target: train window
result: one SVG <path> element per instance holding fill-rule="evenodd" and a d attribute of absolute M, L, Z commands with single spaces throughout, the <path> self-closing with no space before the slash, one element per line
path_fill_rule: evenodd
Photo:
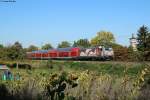
<path fill-rule="evenodd" d="M 105 48 L 106 51 L 112 51 L 112 48 Z"/>
<path fill-rule="evenodd" d="M 112 48 L 109 48 L 109 51 L 112 51 Z"/>
<path fill-rule="evenodd" d="M 109 48 L 105 48 L 105 50 L 109 50 Z"/>

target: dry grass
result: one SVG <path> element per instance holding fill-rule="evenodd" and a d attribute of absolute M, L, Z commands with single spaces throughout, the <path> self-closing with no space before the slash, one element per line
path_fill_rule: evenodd
<path fill-rule="evenodd" d="M 89 66 L 94 64 L 95 63 L 90 64 L 90 63 L 86 64 L 85 62 L 78 63 L 80 62 L 74 63 L 70 62 L 70 63 L 63 62 L 63 67 L 60 66 L 62 66 L 62 62 L 53 62 L 54 66 L 54 68 L 52 69 L 46 68 L 45 63 L 45 61 L 40 63 L 45 66 L 44 68 L 36 68 L 31 70 L 19 69 L 20 70 L 13 69 L 13 74 L 19 73 L 21 77 L 22 78 L 18 81 L 1 81 L 0 84 L 0 91 L 5 91 L 5 95 L 1 94 L 4 92 L 1 92 L 0 95 L 1 97 L 5 96 L 6 99 L 10 98 L 16 100 L 52 100 L 51 96 L 49 93 L 47 86 L 51 87 L 48 89 L 54 89 L 55 90 L 54 100 L 58 99 L 61 93 L 56 92 L 59 86 L 60 87 L 62 84 L 66 84 L 64 91 L 60 91 L 65 94 L 64 95 L 64 99 L 67 100 L 148 100 L 150 91 L 150 68 L 146 65 L 142 65 L 142 67 L 140 67 L 141 64 L 124 63 L 120 66 L 117 62 L 113 65 L 109 64 L 111 63 L 106 63 L 106 62 L 94 65 L 94 69 L 93 67 L 89 68 Z M 71 85 L 75 85 L 70 81 L 73 80 L 73 82 L 77 83 L 77 86 L 73 87 Z M 124 64 L 124 68 L 120 70 L 120 69 Z M 66 70 L 66 74 L 61 74 Z M 82 65 L 84 67 L 80 69 L 79 69 Z M 113 73 L 112 75 L 113 71 L 117 71 L 114 74 Z M 137 73 L 133 72 L 131 71 L 137 71 Z M 76 80 L 73 79 L 76 78 Z M 73 67 L 75 66 L 76 68 Z M 109 69 L 112 68 L 111 70 Z"/>

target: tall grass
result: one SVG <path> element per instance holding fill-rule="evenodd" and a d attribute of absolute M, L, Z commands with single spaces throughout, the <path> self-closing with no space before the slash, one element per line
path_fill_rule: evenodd
<path fill-rule="evenodd" d="M 34 68 L 31 69 L 33 70 L 23 69 L 11 69 L 14 75 L 18 73 L 19 71 L 20 77 L 21 77 L 19 81 L 15 80 L 11 81 L 0 81 L 0 95 L 1 98 L 16 100 L 64 100 L 62 99 L 69 100 L 147 100 L 149 99 L 150 87 L 150 67 L 146 65 L 142 64 L 116 63 L 96 63 L 78 62 L 66 61 L 68 62 L 60 61 L 53 61 L 52 64 L 53 68 L 50 68 L 47 62 L 47 61 L 40 62 L 34 61 L 35 62 L 30 63 Z M 34 63 L 38 63 L 35 67 Z"/>

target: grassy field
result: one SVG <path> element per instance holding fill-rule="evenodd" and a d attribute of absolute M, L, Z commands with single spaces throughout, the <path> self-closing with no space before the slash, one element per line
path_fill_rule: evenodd
<path fill-rule="evenodd" d="M 64 100 L 62 99 L 69 100 L 134 100 L 148 100 L 150 91 L 149 90 L 150 79 L 149 74 L 150 76 L 149 62 L 144 63 L 136 62 L 93 62 L 81 61 L 83 62 L 78 61 L 74 62 L 75 61 L 48 61 L 23 61 L 18 63 L 24 63 L 32 65 L 32 70 L 26 69 L 21 69 L 11 68 L 12 74 L 13 72 L 14 78 L 19 73 L 21 80 L 1 81 L 0 91 L 6 91 L 5 95 L 0 92 L 0 97 L 4 96 L 7 100 L 10 97 L 15 100 L 23 100 L 21 99 L 28 100 L 26 99 L 33 100 Z M 5 62 L 8 64 L 16 63 L 16 61 L 12 62 Z"/>

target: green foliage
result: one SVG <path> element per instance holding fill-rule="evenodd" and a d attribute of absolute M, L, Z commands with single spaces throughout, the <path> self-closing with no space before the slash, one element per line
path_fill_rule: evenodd
<path fill-rule="evenodd" d="M 0 48 L 0 59 L 4 58 L 5 56 L 6 51 L 5 53 L 4 50 L 5 52 L 4 48 Z"/>
<path fill-rule="evenodd" d="M 53 68 L 53 61 L 52 60 L 48 60 L 47 63 L 47 67 L 51 69 Z"/>
<path fill-rule="evenodd" d="M 150 59 L 149 55 L 150 57 L 150 33 L 148 27 L 147 27 L 143 25 L 144 26 L 140 27 L 137 34 L 138 46 L 137 46 L 142 59 L 143 60 L 149 60 Z"/>
<path fill-rule="evenodd" d="M 35 51 L 33 50 L 38 50 L 38 47 L 33 45 L 30 45 L 27 49 L 28 52 Z"/>
<path fill-rule="evenodd" d="M 71 44 L 67 41 L 62 41 L 59 45 L 58 43 L 58 48 L 62 48 L 71 47 Z"/>
<path fill-rule="evenodd" d="M 53 74 L 51 77 L 48 81 L 45 87 L 46 87 L 46 91 L 47 97 L 48 95 L 51 99 L 52 100 L 56 100 L 58 97 L 58 100 L 64 100 L 65 96 L 65 93 L 64 92 L 68 84 L 69 85 L 73 88 L 76 87 L 77 85 L 78 84 L 74 82 L 76 81 L 72 79 L 71 79 L 68 74 L 69 73 L 63 72 L 59 75 L 57 74 Z M 76 84 L 76 86 L 74 85 Z"/>
<path fill-rule="evenodd" d="M 88 39 L 80 39 L 76 41 L 75 40 L 73 46 L 76 47 L 82 47 L 86 48 L 91 46 L 91 45 Z"/>
<path fill-rule="evenodd" d="M 6 100 L 6 98 L 7 100 L 9 95 L 10 95 L 9 91 L 6 86 L 5 84 L 0 84 L 0 92 L 1 90 L 0 95 L 0 99 Z"/>
<path fill-rule="evenodd" d="M 0 49 L 4 47 L 1 43 L 0 45 Z"/>
<path fill-rule="evenodd" d="M 143 52 L 147 50 L 150 50 L 149 45 L 150 47 L 150 42 L 149 38 L 150 40 L 150 35 L 148 27 L 147 27 L 143 25 L 143 26 L 139 28 L 141 29 L 139 29 L 137 34 L 138 38 L 137 36 L 138 42 L 138 50 L 143 51 Z"/>
<path fill-rule="evenodd" d="M 0 59 L 3 58 L 4 54 L 4 47 L 1 43 L 0 45 Z"/>
<path fill-rule="evenodd" d="M 114 49 L 122 48 L 125 47 L 120 44 L 115 43 L 111 43 L 110 42 L 109 47 L 112 47 Z"/>
<path fill-rule="evenodd" d="M 121 77 L 123 76 L 123 72 L 126 67 L 126 61 L 125 63 L 120 63 L 108 62 L 110 63 L 106 62 L 101 62 L 103 63 L 96 62 L 92 63 L 88 62 L 63 62 L 64 67 L 65 65 L 64 69 L 69 69 L 77 71 L 83 71 L 88 70 L 93 71 L 98 74 L 102 74 L 100 73 L 106 74 L 107 72 L 107 74 Z M 133 76 L 135 77 L 139 71 L 143 68 L 144 68 L 142 64 L 135 64 L 134 66 L 134 63 L 132 64 L 127 65 L 127 67 L 129 67 L 128 69 L 127 72 L 128 75 Z M 63 65 L 62 64 L 62 62 L 55 62 L 54 65 L 54 67 L 59 66 Z M 128 66 L 133 66 L 131 67 Z"/>
<path fill-rule="evenodd" d="M 8 60 L 8 59 L 12 60 L 19 59 L 21 60 L 25 58 L 25 51 L 22 46 L 19 42 L 15 42 L 14 44 L 6 47 L 1 48 L 0 51 L 1 55 L 0 58 L 3 59 Z"/>
<path fill-rule="evenodd" d="M 133 51 L 133 50 L 130 46 L 128 49 L 128 60 L 131 61 L 143 61 L 143 55 L 141 51 Z"/>
<path fill-rule="evenodd" d="M 110 44 L 111 43 L 115 43 L 115 38 L 113 34 L 113 33 L 105 31 L 102 31 L 98 32 L 96 36 L 91 40 L 91 44 L 94 46 L 98 45 L 102 45 L 106 46 Z"/>
<path fill-rule="evenodd" d="M 42 49 L 46 50 L 51 49 L 53 48 L 51 44 L 49 43 L 48 43 L 44 45 L 43 44 Z"/>
<path fill-rule="evenodd" d="M 22 46 L 19 42 L 15 42 L 13 46 L 12 44 L 11 50 L 12 48 L 12 54 L 15 60 L 16 59 L 20 59 L 20 60 L 25 58 L 25 54 L 26 55 L 24 50 Z"/>

